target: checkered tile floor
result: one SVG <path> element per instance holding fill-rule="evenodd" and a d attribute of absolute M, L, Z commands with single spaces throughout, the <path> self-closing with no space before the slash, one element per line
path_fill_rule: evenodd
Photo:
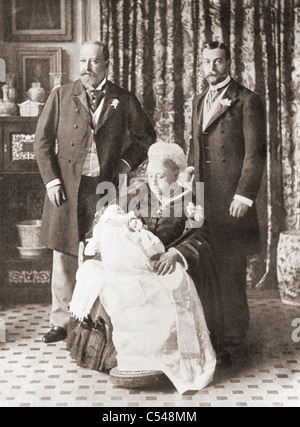
<path fill-rule="evenodd" d="M 276 292 L 258 292 L 250 291 L 249 296 L 249 303 L 251 311 L 251 330 L 247 340 L 242 348 L 233 351 L 234 367 L 227 371 L 217 372 L 213 384 L 199 392 L 187 393 L 181 396 L 171 387 L 162 390 L 140 391 L 121 389 L 111 384 L 109 376 L 80 368 L 71 360 L 63 342 L 47 346 L 40 341 L 44 333 L 48 331 L 48 321 L 49 305 L 19 305 L 0 310 L 0 318 L 5 320 L 7 331 L 7 342 L 0 344 L 0 406 L 7 407 L 55 407 L 60 406 L 109 407 L 197 407 L 201 406 L 218 407 L 255 407 L 259 406 L 276 407 L 300 407 L 300 343 L 294 343 L 291 337 L 293 329 L 291 325 L 293 320 L 300 317 L 300 308 L 281 305 Z"/>

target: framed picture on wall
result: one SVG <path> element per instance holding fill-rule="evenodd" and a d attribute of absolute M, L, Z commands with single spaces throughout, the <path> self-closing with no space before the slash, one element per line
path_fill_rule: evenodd
<path fill-rule="evenodd" d="M 3 35 L 4 41 L 17 42 L 37 42 L 60 41 L 72 41 L 72 0 L 0 0 L 0 9 L 4 11 L 3 16 Z"/>
<path fill-rule="evenodd" d="M 62 49 L 53 47 L 47 48 L 35 48 L 17 49 L 17 62 L 19 81 L 19 97 L 20 101 L 27 99 L 27 92 L 32 87 L 32 83 L 40 83 L 40 85 L 45 91 L 48 96 L 53 87 L 52 86 L 51 73 L 61 73 L 62 67 Z"/>

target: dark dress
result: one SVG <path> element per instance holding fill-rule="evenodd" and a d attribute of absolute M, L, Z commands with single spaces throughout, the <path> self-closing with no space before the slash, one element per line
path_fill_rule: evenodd
<path fill-rule="evenodd" d="M 162 207 L 158 199 L 150 190 L 148 185 L 144 185 L 138 195 L 128 195 L 127 200 L 121 199 L 116 202 L 124 208 L 128 206 L 129 210 L 134 210 L 136 214 L 142 221 L 147 229 L 160 238 L 166 249 L 174 247 L 184 256 L 188 265 L 188 272 L 194 282 L 202 304 L 213 347 L 217 353 L 223 346 L 224 332 L 223 311 L 219 285 L 214 263 L 214 258 L 211 248 L 208 230 L 206 223 L 196 228 L 187 228 L 189 221 L 187 214 L 187 206 L 190 201 L 194 201 L 194 196 L 189 192 L 185 192 L 184 197 L 179 197 L 166 207 Z M 81 366 L 100 371 L 106 372 L 117 365 L 116 356 L 111 337 L 111 331 L 101 318 L 93 320 L 90 318 L 81 323 L 75 319 L 71 319 L 69 326 L 67 344 L 72 356 L 77 362 Z"/>

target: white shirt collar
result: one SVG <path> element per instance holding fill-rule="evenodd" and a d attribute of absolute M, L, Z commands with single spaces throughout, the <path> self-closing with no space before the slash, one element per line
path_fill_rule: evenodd
<path fill-rule="evenodd" d="M 96 89 L 97 90 L 102 90 L 102 89 L 106 83 L 107 79 L 106 77 L 105 77 Z"/>
<path fill-rule="evenodd" d="M 212 90 L 217 90 L 221 89 L 230 83 L 231 78 L 229 74 L 226 79 L 219 83 L 215 85 L 210 85 L 209 89 L 210 88 Z"/>

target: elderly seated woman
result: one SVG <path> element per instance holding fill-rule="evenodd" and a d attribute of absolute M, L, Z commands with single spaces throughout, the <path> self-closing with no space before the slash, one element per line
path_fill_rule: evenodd
<path fill-rule="evenodd" d="M 200 390 L 212 381 L 216 365 L 216 352 L 221 347 L 222 331 L 221 306 L 218 301 L 218 285 L 206 227 L 203 223 L 203 210 L 195 202 L 195 196 L 177 183 L 179 174 L 186 169 L 186 159 L 183 151 L 177 144 L 158 142 L 150 147 L 148 155 L 149 161 L 147 170 L 148 182 L 140 187 L 138 194 L 129 194 L 106 209 L 102 215 L 97 214 L 92 238 L 86 248 L 87 255 L 94 255 L 94 259 L 85 261 L 80 267 L 77 274 L 77 283 L 70 306 L 71 319 L 68 334 L 68 346 L 72 355 L 80 365 L 106 373 L 116 366 L 119 372 L 156 371 L 163 372 L 171 381 L 180 393 L 190 390 Z"/>

